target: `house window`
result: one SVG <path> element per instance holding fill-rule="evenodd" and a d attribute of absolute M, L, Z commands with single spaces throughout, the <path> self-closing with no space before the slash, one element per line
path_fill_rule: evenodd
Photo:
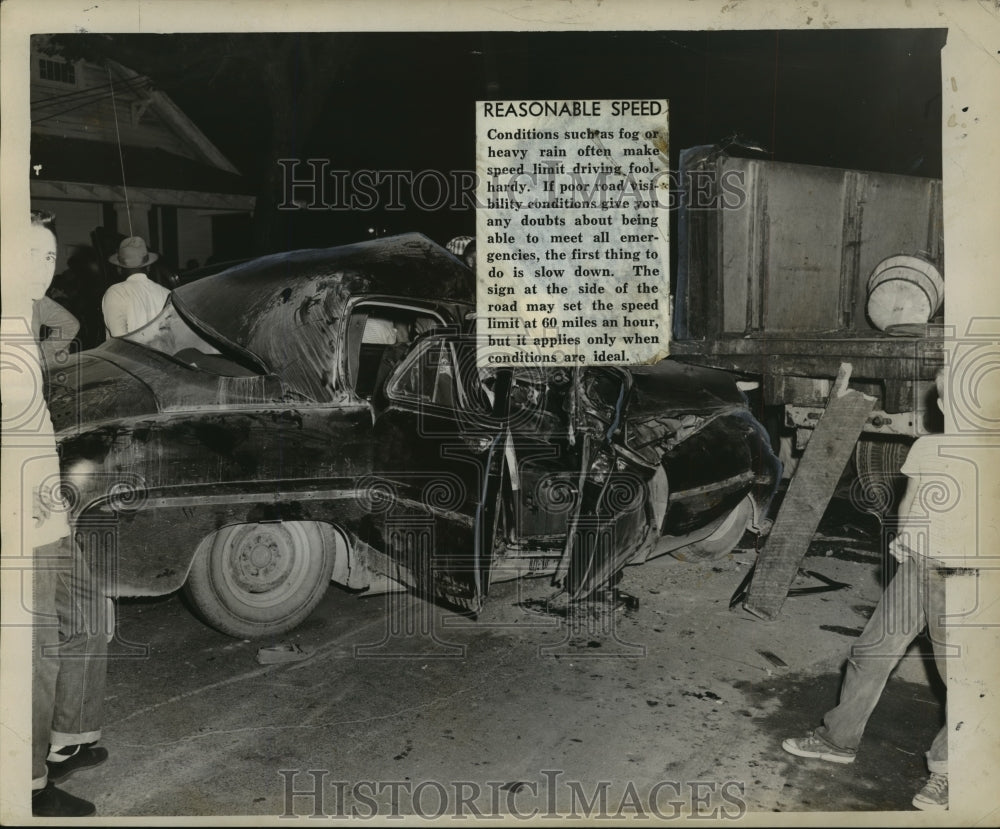
<path fill-rule="evenodd" d="M 41 80 L 51 81 L 73 85 L 76 85 L 75 68 L 73 64 L 65 61 L 59 61 L 43 58 L 39 58 L 39 76 Z"/>

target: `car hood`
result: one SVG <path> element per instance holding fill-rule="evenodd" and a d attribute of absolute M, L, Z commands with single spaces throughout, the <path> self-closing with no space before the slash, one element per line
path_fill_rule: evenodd
<path fill-rule="evenodd" d="M 736 385 L 734 378 L 725 372 L 675 362 L 668 359 L 654 365 L 630 368 L 632 386 L 625 417 L 624 444 L 651 462 L 657 461 L 662 454 L 698 433 L 717 418 L 736 412 L 749 417 L 746 398 Z"/>
<path fill-rule="evenodd" d="M 641 420 L 651 415 L 678 416 L 691 413 L 708 414 L 746 404 L 746 399 L 737 386 L 732 375 L 725 372 L 686 364 L 667 359 L 650 366 L 629 367 L 628 371 L 633 377 L 632 393 L 628 405 L 628 419 Z"/>

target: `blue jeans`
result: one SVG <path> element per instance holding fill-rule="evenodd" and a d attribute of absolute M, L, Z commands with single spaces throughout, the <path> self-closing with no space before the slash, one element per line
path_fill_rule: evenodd
<path fill-rule="evenodd" d="M 947 682 L 945 629 L 942 623 L 945 611 L 945 589 L 943 573 L 933 564 L 921 558 L 907 560 L 899 566 L 851 653 L 847 661 L 838 705 L 827 713 L 815 735 L 836 748 L 856 751 L 869 718 L 877 704 L 890 674 L 917 635 L 927 627 L 938 671 L 943 681 Z M 937 734 L 927 755 L 928 767 L 932 773 L 947 773 L 947 726 L 943 726 Z"/>
<path fill-rule="evenodd" d="M 47 779 L 46 760 L 49 744 L 70 745 L 97 741 L 101 735 L 107 665 L 106 598 L 76 544 L 66 537 L 57 542 L 35 549 L 32 677 L 32 789 L 43 788 Z"/>

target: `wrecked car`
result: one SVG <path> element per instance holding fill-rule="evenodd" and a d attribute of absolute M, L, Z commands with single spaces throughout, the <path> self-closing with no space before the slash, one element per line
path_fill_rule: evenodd
<path fill-rule="evenodd" d="M 274 635 L 296 627 L 316 606 L 332 581 L 367 594 L 406 589 L 465 611 L 477 612 L 494 581 L 547 574 L 569 598 L 583 598 L 610 581 L 624 566 L 669 552 L 685 558 L 729 553 L 747 529 L 760 528 L 781 469 L 734 379 L 722 372 L 670 362 L 635 368 L 479 368 L 476 357 L 473 274 L 452 254 L 416 233 L 329 249 L 290 252 L 257 259 L 175 289 L 162 313 L 143 329 L 90 350 L 50 380 L 50 404 L 78 537 L 94 567 L 106 575 L 113 596 L 162 595 L 182 588 L 199 616 L 218 630 L 239 637 Z"/>

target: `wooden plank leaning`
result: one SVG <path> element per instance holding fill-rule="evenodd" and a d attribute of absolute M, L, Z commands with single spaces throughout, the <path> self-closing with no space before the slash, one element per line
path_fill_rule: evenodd
<path fill-rule="evenodd" d="M 852 367 L 848 362 L 841 364 L 826 407 L 805 449 L 774 523 L 766 544 L 759 554 L 754 574 L 744 604 L 746 610 L 764 619 L 773 620 L 779 613 L 800 565 L 875 402 L 875 398 L 848 388 Z"/>

